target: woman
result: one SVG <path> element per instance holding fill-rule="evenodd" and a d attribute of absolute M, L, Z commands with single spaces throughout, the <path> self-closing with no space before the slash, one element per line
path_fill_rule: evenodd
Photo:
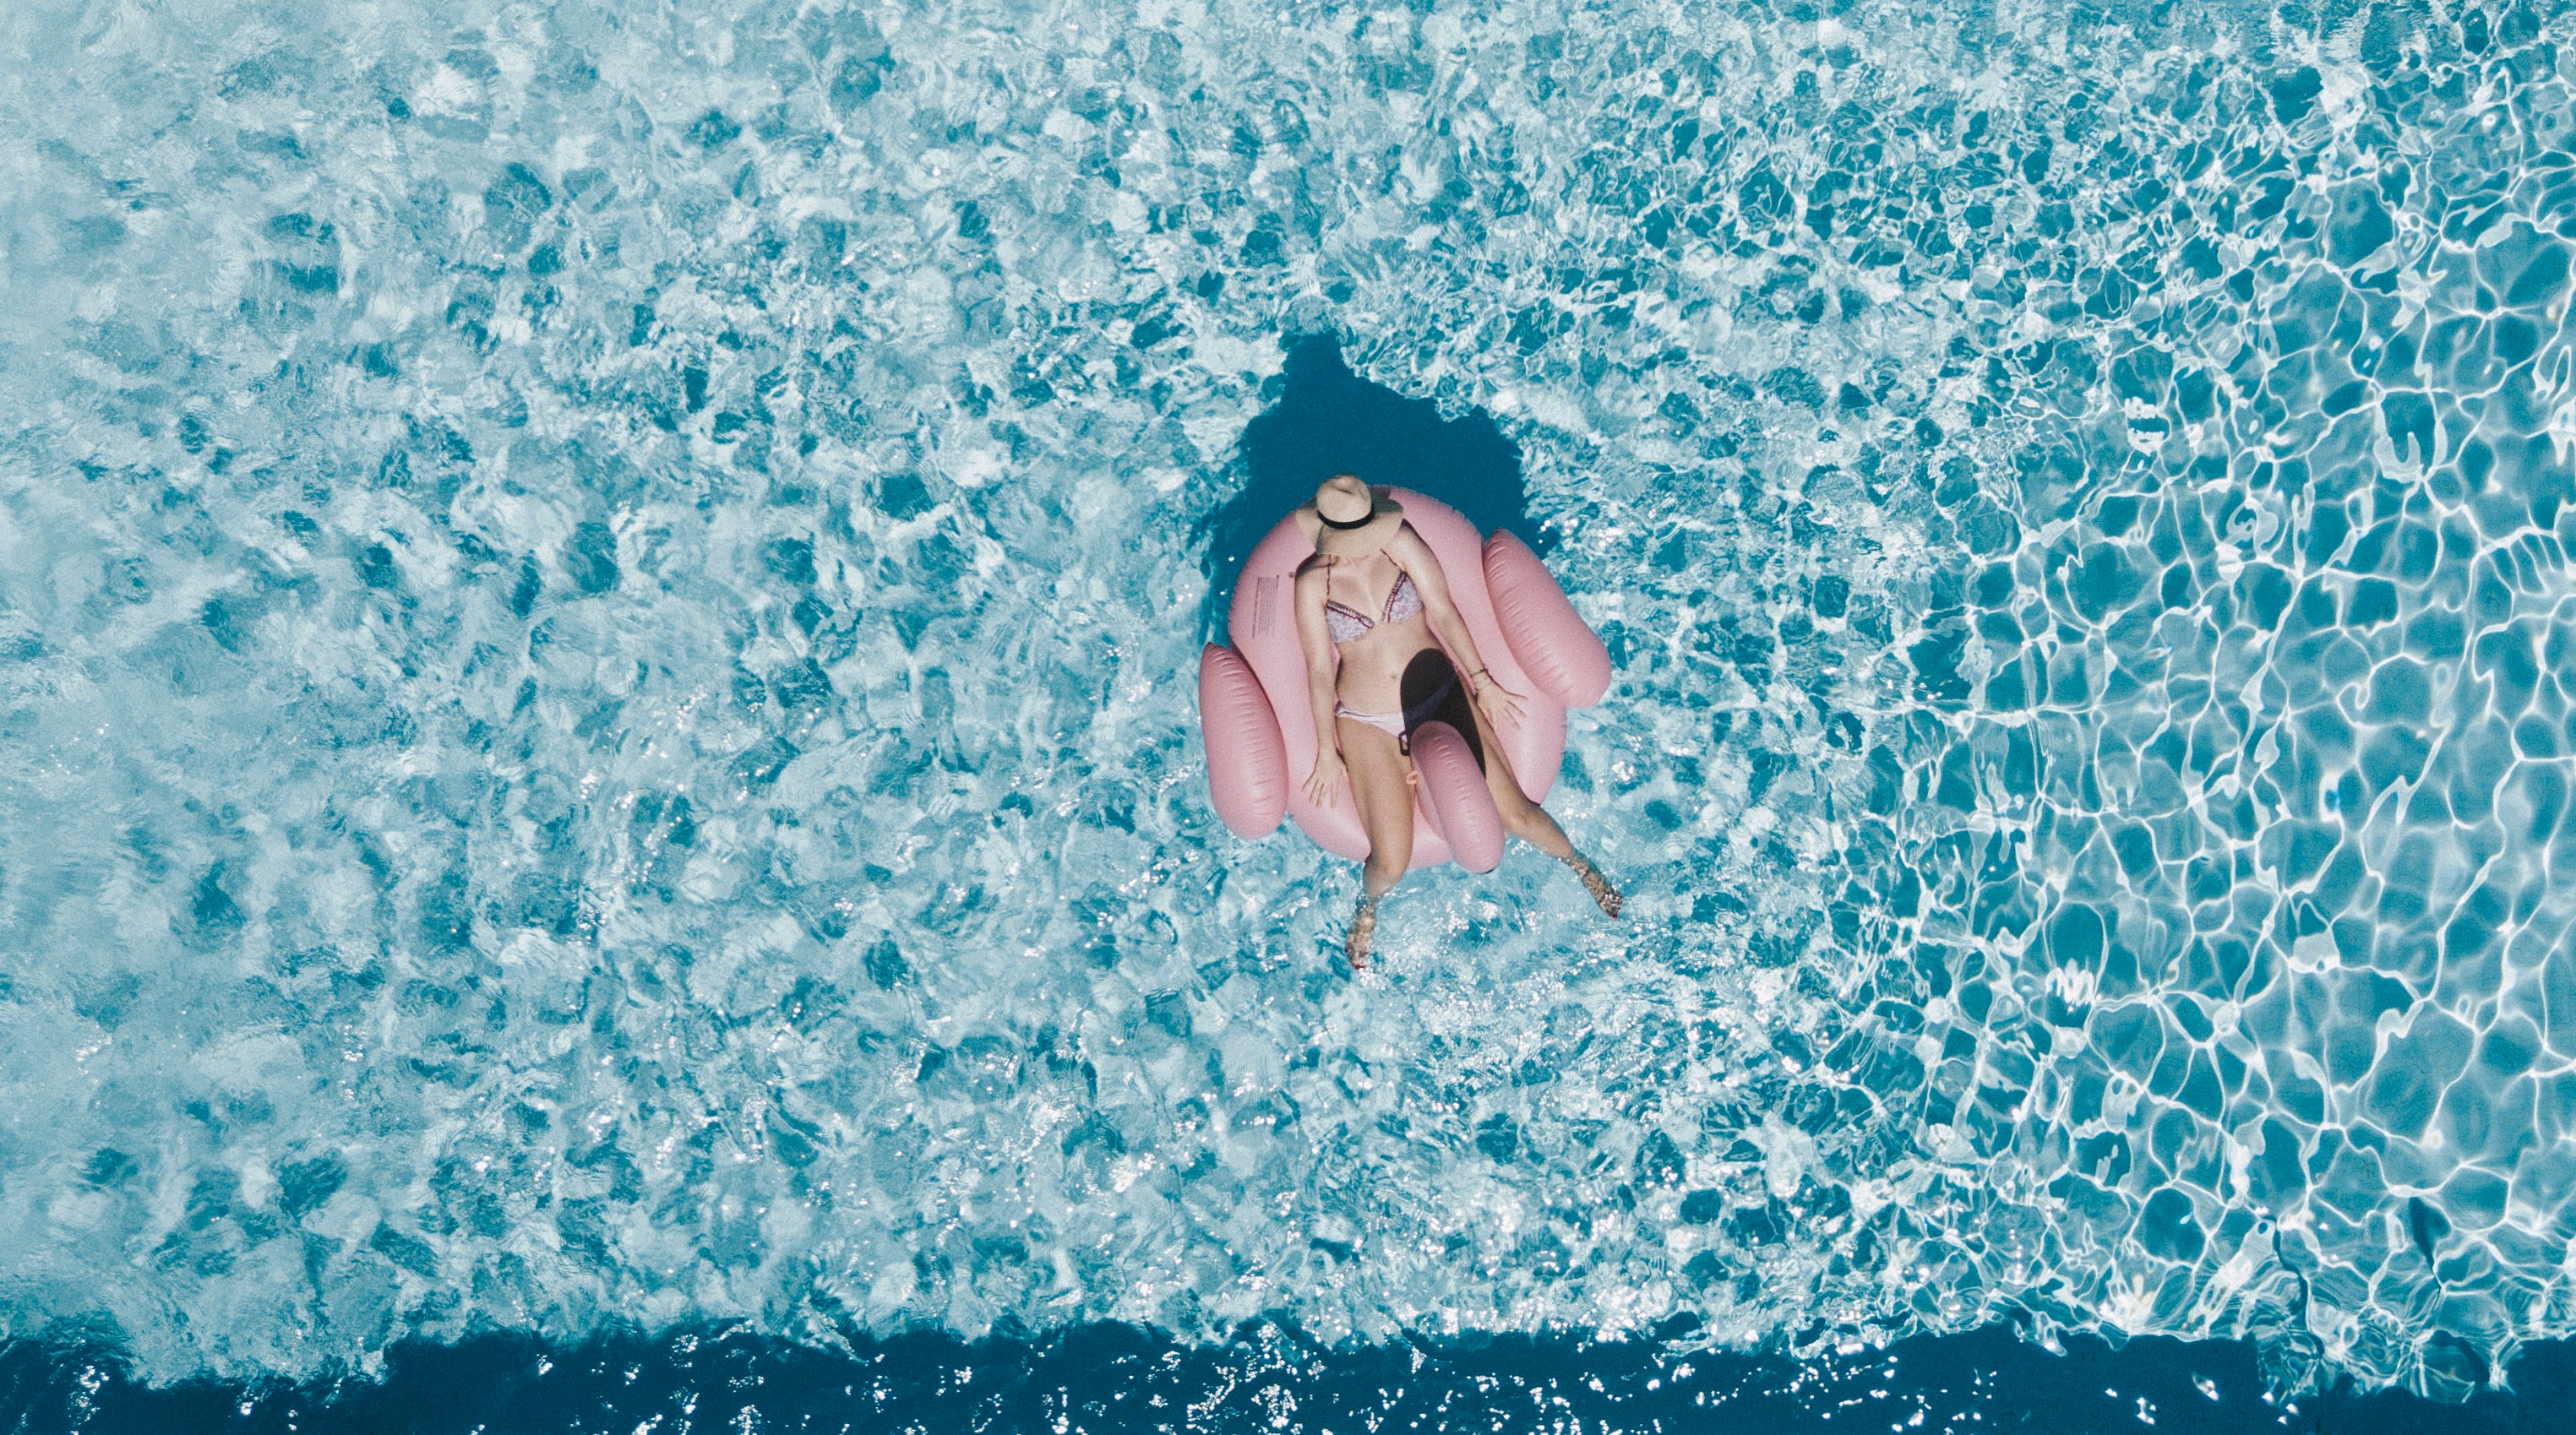
<path fill-rule="evenodd" d="M 1544 810 L 1525 796 L 1496 733 L 1522 720 L 1522 699 L 1491 676 L 1453 603 L 1438 558 L 1403 519 L 1401 506 L 1346 473 L 1325 481 L 1295 516 L 1318 550 L 1295 575 L 1295 609 L 1318 737 L 1317 756 L 1305 793 L 1318 807 L 1335 807 L 1347 775 L 1371 850 L 1364 869 L 1364 890 L 1344 947 L 1354 969 L 1367 965 L 1379 901 L 1410 867 L 1417 782 L 1410 759 L 1410 736 L 1421 724 L 1435 719 L 1451 723 L 1476 749 L 1504 829 L 1572 867 L 1603 912 L 1616 918 L 1623 898 Z"/>

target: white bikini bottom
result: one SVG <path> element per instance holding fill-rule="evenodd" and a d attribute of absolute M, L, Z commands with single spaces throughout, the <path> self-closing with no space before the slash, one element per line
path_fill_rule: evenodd
<path fill-rule="evenodd" d="M 1453 676 L 1444 680 L 1438 689 L 1418 703 L 1397 711 L 1377 712 L 1358 710 L 1337 701 L 1334 716 L 1366 724 L 1384 731 L 1398 739 L 1400 750 L 1409 756 L 1409 733 L 1423 721 L 1436 714 L 1455 689 L 1455 680 Z"/>

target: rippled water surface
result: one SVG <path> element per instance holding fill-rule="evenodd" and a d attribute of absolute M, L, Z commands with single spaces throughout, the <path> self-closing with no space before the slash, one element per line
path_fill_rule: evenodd
<path fill-rule="evenodd" d="M 1599 6 L 1093 7 L 18 3 L 0 26 L 0 862 L 0 1333 L 107 1343 L 150 1379 L 371 1372 L 395 1340 L 732 1320 L 791 1337 L 928 1325 L 970 1336 L 1120 1318 L 1202 1340 L 1269 1312 L 1328 1342 L 1412 1332 L 1644 1332 L 1687 1314 L 1704 1340 L 1796 1352 L 2018 1317 L 2029 1330 L 2251 1336 L 2279 1387 L 2340 1375 L 2458 1393 L 2528 1339 L 2576 1335 L 2576 862 L 2569 216 L 2576 215 L 2575 21 L 2556 7 Z M 1191 678 L 1212 567 L 1190 537 L 1242 482 L 1235 446 L 1311 333 L 1389 390 L 1488 413 L 1517 447 L 1553 565 L 1617 661 L 1610 701 L 1578 717 L 1554 811 L 1632 894 L 1614 927 L 1544 858 L 1414 879 L 1387 910 L 1381 974 L 1354 983 L 1332 960 L 1356 874 L 1296 839 L 1233 840 L 1207 805 Z"/>

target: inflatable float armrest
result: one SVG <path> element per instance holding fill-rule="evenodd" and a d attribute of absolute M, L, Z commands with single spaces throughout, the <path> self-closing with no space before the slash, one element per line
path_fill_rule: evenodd
<path fill-rule="evenodd" d="M 1612 668 L 1605 645 L 1575 610 L 1541 560 L 1519 538 L 1498 529 L 1483 546 L 1483 568 L 1499 624 L 1518 663 L 1543 692 L 1570 708 L 1596 704 L 1607 692 Z"/>
<path fill-rule="evenodd" d="M 1464 737 L 1448 723 L 1435 720 L 1422 724 L 1411 739 L 1411 756 L 1420 784 L 1420 804 L 1434 831 L 1445 840 L 1458 864 L 1473 873 L 1487 873 L 1498 865 L 1504 849 L 1504 828 L 1484 773 Z"/>
<path fill-rule="evenodd" d="M 1232 648 L 1210 643 L 1203 649 L 1199 675 L 1199 697 L 1211 795 L 1220 818 L 1231 831 L 1248 838 L 1259 838 L 1276 829 L 1287 809 L 1289 794 L 1284 740 L 1271 704 L 1249 662 Z"/>

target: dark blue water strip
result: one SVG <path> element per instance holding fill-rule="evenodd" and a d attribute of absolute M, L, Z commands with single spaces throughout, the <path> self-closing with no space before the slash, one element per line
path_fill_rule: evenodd
<path fill-rule="evenodd" d="M 1517 1337 L 1327 1349 L 1265 1324 L 1222 1346 L 1189 1346 L 1131 1326 L 1093 1325 L 1042 1339 L 965 1341 L 939 1332 L 857 1340 L 845 1354 L 721 1328 L 658 1337 L 616 1336 L 558 1349 L 518 1335 L 397 1347 L 384 1380 L 258 1389 L 208 1383 L 156 1390 L 128 1380 L 112 1352 L 17 1343 L 0 1350 L 0 1428 L 29 1435 L 213 1435 L 520 1435 L 685 1435 L 689 1432 L 1335 1432 L 1848 1432 L 2307 1432 L 2496 1435 L 2576 1429 L 2576 1345 L 2534 1347 L 2511 1370 L 2510 1390 L 2487 1388 L 2458 1405 L 2394 1391 L 2267 1401 L 2252 1345 L 2141 1339 L 2118 1349 L 2080 1339 L 2054 1355 L 1999 1327 L 1959 1336 L 1910 1339 L 1872 1353 L 1805 1363 L 1774 1356 L 1674 1352 L 1651 1343 Z"/>

